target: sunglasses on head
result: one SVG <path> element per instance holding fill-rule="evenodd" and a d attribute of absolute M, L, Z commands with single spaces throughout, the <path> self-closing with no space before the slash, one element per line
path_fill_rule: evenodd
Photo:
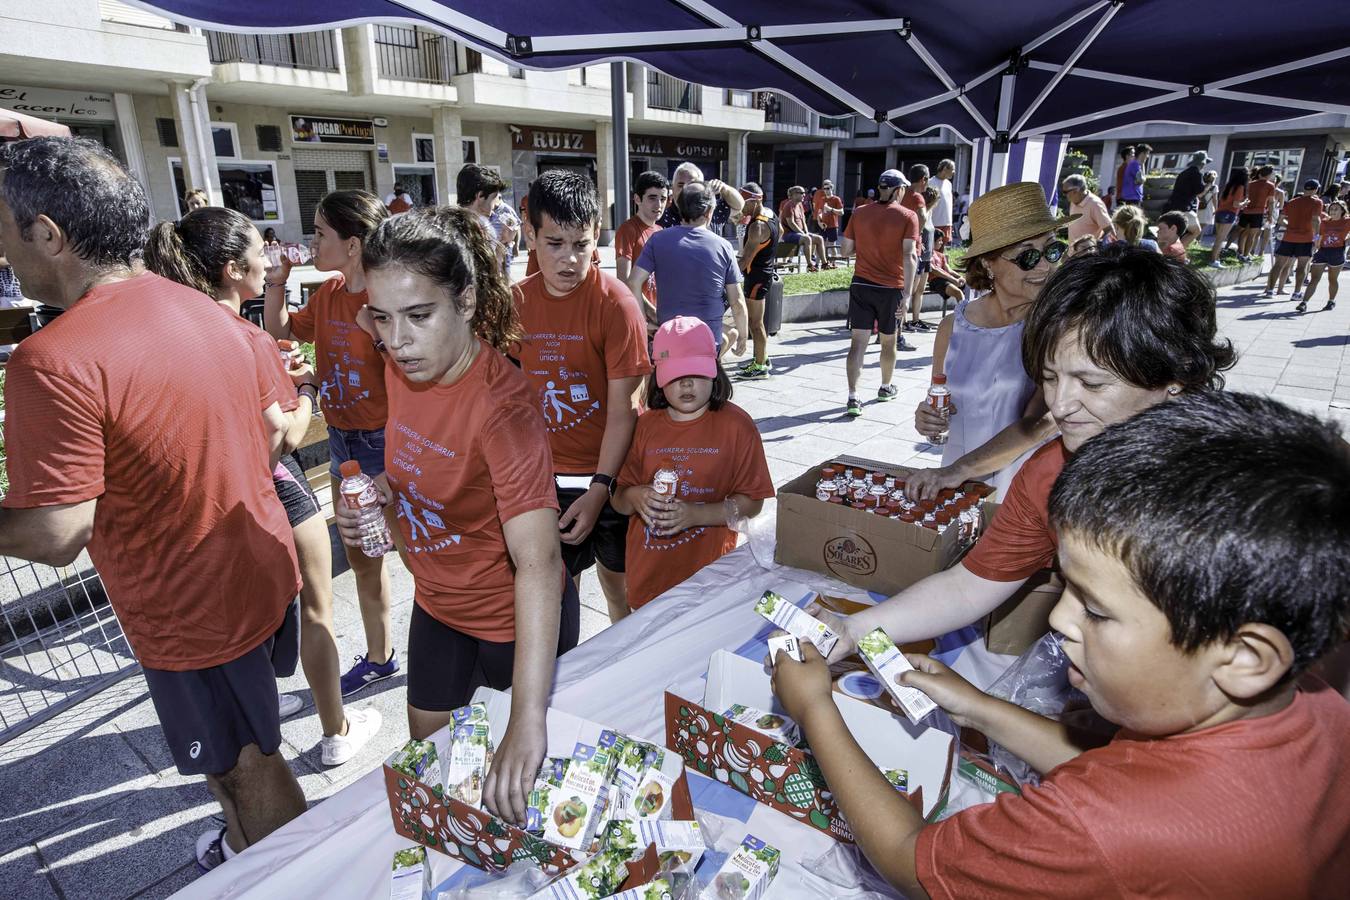
<path fill-rule="evenodd" d="M 1052 264 L 1057 264 L 1068 250 L 1068 245 L 1063 242 L 1054 241 L 1043 249 L 1029 248 L 1014 257 L 1004 259 L 1014 263 L 1023 271 L 1031 271 L 1038 265 L 1043 257 Z"/>

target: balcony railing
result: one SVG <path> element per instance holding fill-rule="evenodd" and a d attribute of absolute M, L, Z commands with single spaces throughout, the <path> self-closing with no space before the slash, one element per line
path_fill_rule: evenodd
<path fill-rule="evenodd" d="M 303 32 L 292 34 L 243 34 L 206 31 L 210 58 L 213 64 L 236 62 L 270 65 L 288 68 L 335 72 L 339 71 L 337 48 L 333 31 Z"/>
<path fill-rule="evenodd" d="M 823 116 L 819 118 L 819 130 L 838 132 L 845 134 L 851 133 L 852 122 L 854 117 L 850 116 L 830 117 Z"/>
<path fill-rule="evenodd" d="M 810 129 L 811 112 L 792 98 L 774 91 L 760 91 L 755 94 L 756 106 L 765 112 L 765 123 L 799 127 L 803 129 Z"/>
<path fill-rule="evenodd" d="M 446 84 L 455 73 L 453 43 L 442 35 L 415 27 L 374 25 L 374 34 L 379 71 L 384 78 Z"/>
<path fill-rule="evenodd" d="M 649 68 L 647 80 L 647 105 L 652 108 L 702 114 L 702 90 L 700 86 L 689 82 L 671 77 Z"/>

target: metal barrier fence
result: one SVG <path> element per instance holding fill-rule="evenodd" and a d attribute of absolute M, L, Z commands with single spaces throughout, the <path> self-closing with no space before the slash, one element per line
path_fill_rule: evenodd
<path fill-rule="evenodd" d="M 702 91 L 701 86 L 669 76 L 649 68 L 647 83 L 647 104 L 653 108 L 694 113 L 702 113 Z"/>
<path fill-rule="evenodd" d="M 291 68 L 333 72 L 339 71 L 334 31 L 303 32 L 292 34 L 251 34 L 204 31 L 208 44 L 209 56 L 212 63 L 242 62 Z"/>

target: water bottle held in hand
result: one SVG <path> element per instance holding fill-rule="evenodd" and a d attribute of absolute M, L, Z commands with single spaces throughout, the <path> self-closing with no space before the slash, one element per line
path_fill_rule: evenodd
<path fill-rule="evenodd" d="M 927 401 L 934 411 L 943 417 L 944 421 L 949 420 L 950 414 L 951 393 L 946 384 L 947 379 L 945 374 L 937 374 L 932 377 L 932 382 L 927 393 Z M 945 428 L 942 433 L 930 439 L 935 444 L 946 444 L 948 436 Z"/>
<path fill-rule="evenodd" d="M 678 475 L 673 460 L 663 460 L 654 476 L 652 486 L 654 492 L 665 500 L 670 501 L 676 499 L 676 495 L 678 483 Z"/>
<path fill-rule="evenodd" d="M 359 461 L 347 460 L 339 466 L 342 479 L 340 486 L 340 498 L 347 509 L 358 511 L 362 551 L 366 556 L 374 558 L 382 557 L 393 545 L 380 500 L 379 492 L 371 478 L 361 472 Z"/>

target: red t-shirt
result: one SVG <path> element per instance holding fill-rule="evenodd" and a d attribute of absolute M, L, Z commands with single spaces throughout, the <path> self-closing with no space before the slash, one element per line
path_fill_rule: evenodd
<path fill-rule="evenodd" d="M 384 362 L 372 339 L 356 322 L 357 313 L 369 300 L 366 292 L 347 292 L 343 277 L 339 275 L 328 280 L 312 294 L 308 305 L 290 316 L 290 328 L 296 338 L 315 343 L 317 368 L 320 379 L 320 396 L 325 420 L 330 426 L 347 430 L 376 430 L 384 427 L 387 416 L 387 401 L 384 380 Z"/>
<path fill-rule="evenodd" d="M 1299 692 L 1289 706 L 1274 715 L 1223 724 L 1192 734 L 1152 739 L 1121 733 L 1105 748 L 1090 750 L 1051 771 L 1040 785 L 964 811 L 921 832 L 916 848 L 918 878 L 932 898 L 1048 898 L 1197 897 L 1251 900 L 1345 896 L 1350 880 L 1350 713 L 1350 703 L 1323 684 L 1317 689 Z"/>
<path fill-rule="evenodd" d="M 919 241 L 919 221 L 916 213 L 900 204 L 893 203 L 872 203 L 854 210 L 845 231 L 845 236 L 854 241 L 856 257 L 855 276 L 869 283 L 898 289 L 904 287 L 904 263 L 903 240 Z"/>
<path fill-rule="evenodd" d="M 192 289 L 151 273 L 93 288 L 53 323 L 19 344 L 8 364 L 5 431 L 10 489 L 4 507 L 34 508 L 98 500 L 89 550 L 133 651 L 145 667 L 175 671 L 209 668 L 239 658 L 274 633 L 300 584 L 291 530 L 271 482 L 267 448 L 262 438 L 261 411 L 279 400 L 267 367 L 277 365 L 276 342 L 248 341 L 233 315 Z M 192 336 L 189 370 L 185 373 L 182 352 L 185 336 Z"/>
<path fill-rule="evenodd" d="M 1324 206 L 1323 202 L 1319 197 L 1299 196 L 1284 204 L 1283 215 L 1287 222 L 1284 240 L 1290 243 L 1311 243 L 1314 239 L 1316 223 L 1320 220 Z"/>
<path fill-rule="evenodd" d="M 665 409 L 648 410 L 639 419 L 630 449 L 618 479 L 620 487 L 651 483 L 663 460 L 673 460 L 679 473 L 678 498 L 691 502 L 720 505 L 730 495 L 741 494 L 755 500 L 770 499 L 775 493 L 759 432 L 751 416 L 729 401 L 719 411 L 707 410 L 700 418 L 687 422 L 674 422 Z M 724 526 L 697 527 L 669 537 L 652 537 L 639 515 L 630 517 L 626 548 L 626 569 L 629 606 L 635 610 L 735 548 L 737 534 Z"/>
<path fill-rule="evenodd" d="M 558 509 L 545 432 L 528 382 L 509 360 L 482 342 L 470 370 L 452 385 L 414 384 L 391 362 L 388 367 L 389 411 L 385 450 L 386 471 L 415 584 L 415 601 L 438 621 L 479 639 L 500 643 L 515 640 L 514 573 L 501 525 L 516 516 L 537 509 Z"/>
<path fill-rule="evenodd" d="M 565 297 L 550 296 L 541 275 L 525 279 L 515 286 L 515 301 L 525 335 L 514 354 L 536 394 L 535 409 L 542 412 L 552 453 L 553 469 L 560 474 L 595 474 L 606 424 L 609 380 L 645 375 L 651 368 L 647 357 L 645 322 L 628 288 L 616 278 L 593 267 L 586 279 Z"/>
<path fill-rule="evenodd" d="M 224 307 L 244 336 L 255 349 L 255 355 L 261 368 L 260 377 L 271 385 L 280 408 L 284 413 L 293 411 L 299 407 L 299 395 L 281 359 L 279 347 L 276 340 L 265 331 L 227 307 Z M 265 435 L 265 425 L 259 425 L 263 427 Z"/>
<path fill-rule="evenodd" d="M 1321 248 L 1336 248 L 1345 246 L 1347 232 L 1350 232 L 1350 217 L 1343 216 L 1339 219 L 1326 219 L 1321 222 Z"/>
<path fill-rule="evenodd" d="M 637 216 L 633 216 L 621 225 L 615 234 L 615 247 L 616 257 L 621 257 L 629 260 L 631 264 L 635 264 L 639 258 L 647 240 L 653 234 L 663 229 L 659 224 L 648 225 Z M 655 275 L 648 278 L 643 291 L 644 295 L 652 304 L 656 303 Z"/>
<path fill-rule="evenodd" d="M 1247 214 L 1265 214 L 1268 202 L 1275 192 L 1275 186 L 1266 180 L 1262 179 L 1248 183 L 1246 197 L 1250 202 L 1242 211 Z"/>
<path fill-rule="evenodd" d="M 1165 256 L 1175 259 L 1184 261 L 1187 257 L 1186 247 L 1178 240 L 1170 244 L 1160 247 L 1161 253 Z"/>
<path fill-rule="evenodd" d="M 1225 196 L 1220 196 L 1216 209 L 1216 211 L 1223 212 L 1238 212 L 1239 204 L 1247 197 L 1247 190 L 1245 185 L 1236 188 L 1231 191 Z"/>
<path fill-rule="evenodd" d="M 919 215 L 927 208 L 922 194 L 912 190 L 906 189 L 901 199 L 901 205 Z"/>
<path fill-rule="evenodd" d="M 817 191 L 813 199 L 813 210 L 822 228 L 838 227 L 839 215 L 834 212 L 827 211 L 827 208 L 841 207 L 842 203 L 837 195 L 830 193 L 826 193 L 823 189 Z"/>
<path fill-rule="evenodd" d="M 1021 581 L 1054 564 L 1058 545 L 1057 536 L 1049 524 L 1048 503 L 1050 492 L 1068 457 L 1061 438 L 1057 438 L 1042 447 L 1028 459 L 1014 478 L 993 522 L 961 562 L 967 570 L 984 579 L 1002 582 Z"/>

